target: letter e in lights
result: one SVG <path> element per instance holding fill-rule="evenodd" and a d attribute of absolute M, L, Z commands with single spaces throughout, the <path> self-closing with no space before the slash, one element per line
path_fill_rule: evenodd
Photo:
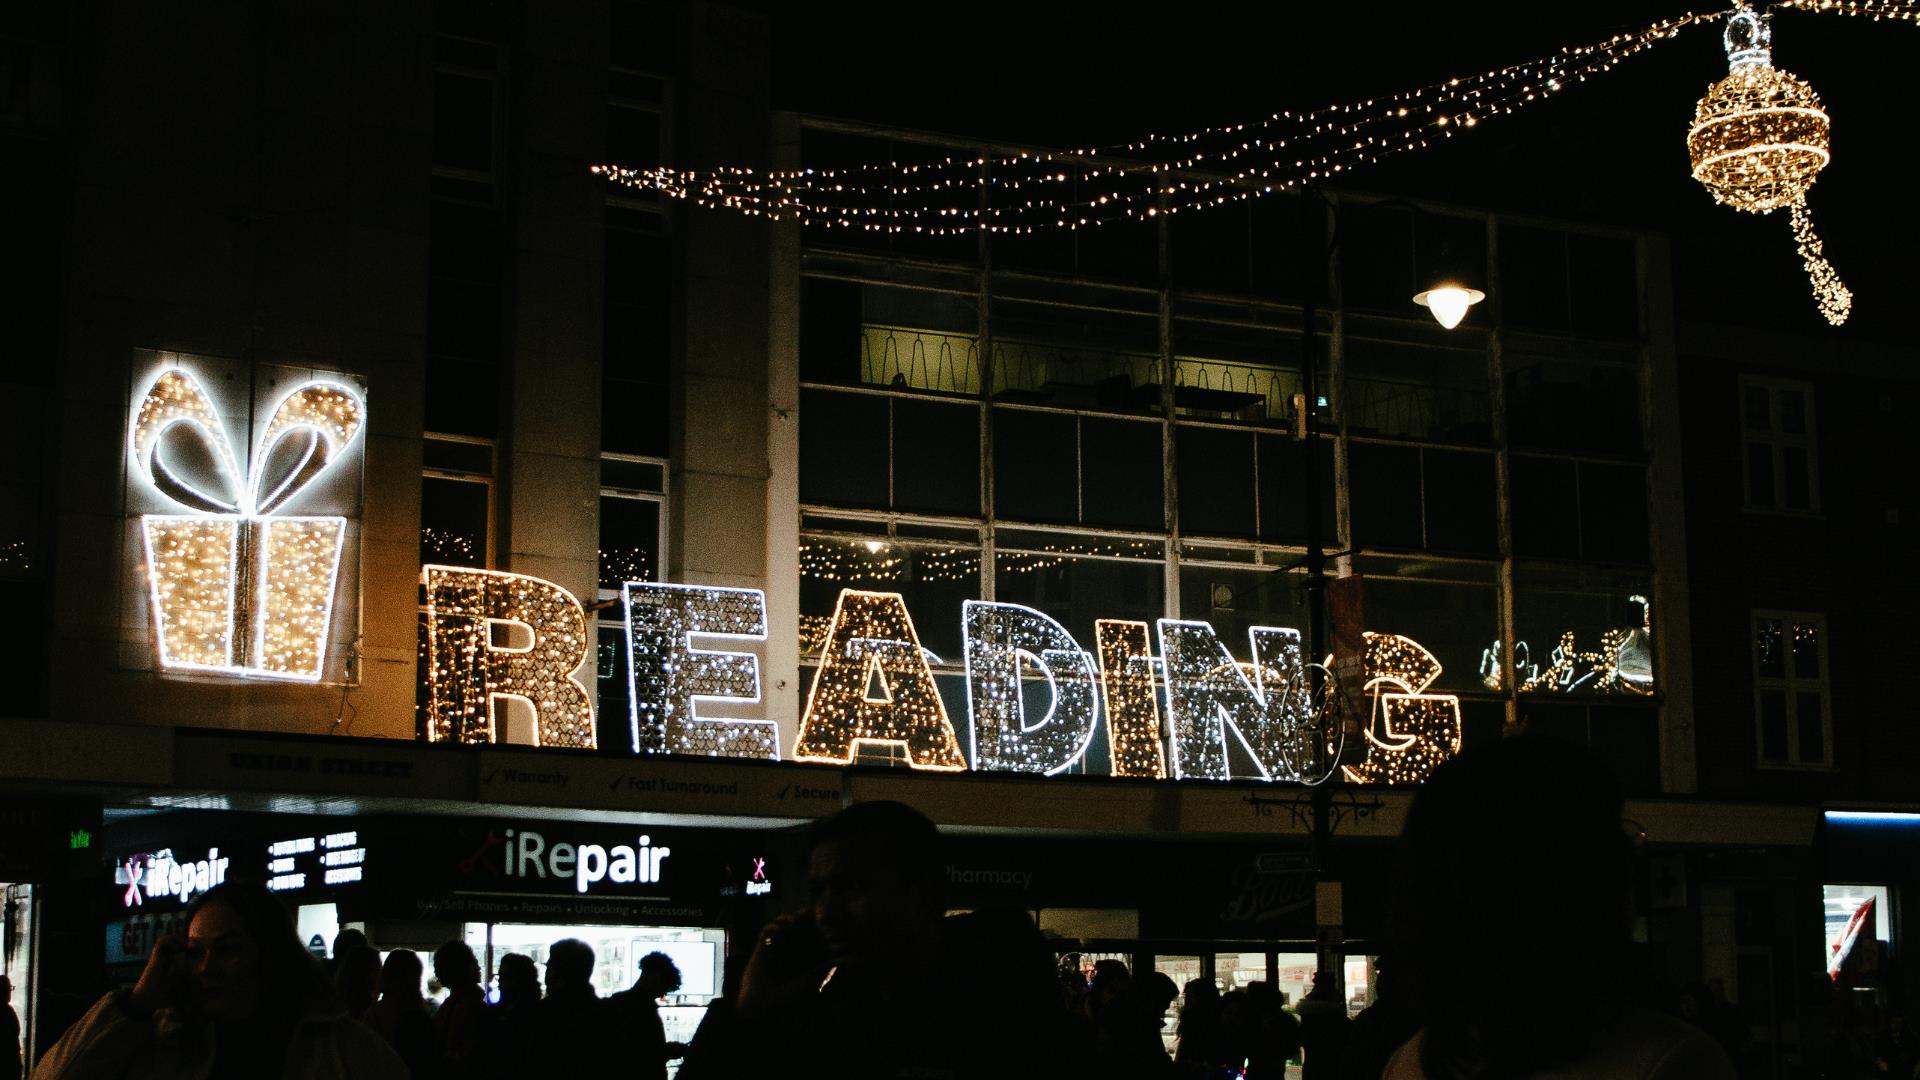
<path fill-rule="evenodd" d="M 760 590 L 626 582 L 622 588 L 629 646 L 630 716 L 634 752 L 778 759 L 778 730 L 775 721 L 697 717 L 695 708 L 699 702 L 759 702 L 760 696 L 758 659 L 753 654 L 695 649 L 690 640 L 693 634 L 761 643 L 767 640 L 766 599 Z"/>

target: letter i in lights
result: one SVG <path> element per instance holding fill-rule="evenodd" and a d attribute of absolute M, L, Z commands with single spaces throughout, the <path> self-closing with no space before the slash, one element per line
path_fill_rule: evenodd
<path fill-rule="evenodd" d="M 1108 722 L 1111 775 L 1163 779 L 1167 776 L 1162 740 L 1159 701 L 1149 643 L 1150 628 L 1146 622 L 1121 620 L 1097 620 L 1096 639 Z"/>
<path fill-rule="evenodd" d="M 595 747 L 594 714 L 586 688 L 572 675 L 586 659 L 585 613 L 579 601 L 567 590 L 551 582 L 524 575 L 430 564 L 422 569 L 426 586 L 429 660 L 429 741 L 498 742 L 494 702 L 503 698 L 522 699 L 535 711 L 534 746 Z M 495 643 L 493 636 L 496 625 L 516 632 L 521 642 Z"/>
<path fill-rule="evenodd" d="M 848 589 L 841 592 L 803 714 L 795 759 L 850 764 L 860 743 L 904 746 L 911 768 L 955 772 L 967 767 L 901 595 Z"/>

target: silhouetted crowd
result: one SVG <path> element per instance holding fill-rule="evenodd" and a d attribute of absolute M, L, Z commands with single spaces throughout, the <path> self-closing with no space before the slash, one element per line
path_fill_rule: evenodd
<path fill-rule="evenodd" d="M 1392 946 L 1374 969 L 1373 1004 L 1350 1020 L 1339 986 L 1318 983 L 1295 1003 L 1266 981 L 1224 989 L 1208 978 L 1177 986 L 1164 971 L 1132 971 L 1118 959 L 1062 960 L 1025 910 L 948 912 L 939 834 L 928 818 L 897 802 L 858 803 L 814 826 L 808 874 L 810 904 L 774 919 L 728 961 L 723 985 L 686 1046 L 666 1040 L 658 1003 L 681 986 L 681 974 L 663 952 L 644 956 L 633 988 L 604 998 L 595 993 L 593 949 L 569 938 L 546 949 L 544 987 L 532 957 L 509 953 L 497 963 L 498 999 L 490 1002 L 474 952 L 457 940 L 433 950 L 430 968 L 447 996 L 434 1008 L 421 992 L 427 961 L 405 948 L 380 956 L 361 935 L 343 933 L 326 965 L 307 954 L 278 900 L 260 887 L 231 883 L 209 890 L 190 907 L 186 936 L 162 938 L 134 988 L 104 996 L 35 1067 L 34 1080 L 285 1078 L 289 1080 L 468 1080 L 627 1077 L 664 1080 L 673 1061 L 682 1080 L 1020 1077 L 1181 1080 L 1283 1080 L 1292 1061 L 1304 1080 L 1728 1080 L 1746 1049 L 1746 1024 L 1717 985 L 1690 987 L 1668 1011 L 1635 1007 L 1628 970 L 1633 840 L 1612 773 L 1586 750 L 1525 735 L 1469 749 L 1439 769 L 1415 796 L 1402 832 Z M 1907 1026 L 1895 1019 L 1876 1032 L 1854 1024 L 1837 1034 L 1831 1077 L 1915 1078 L 1919 1058 Z"/>

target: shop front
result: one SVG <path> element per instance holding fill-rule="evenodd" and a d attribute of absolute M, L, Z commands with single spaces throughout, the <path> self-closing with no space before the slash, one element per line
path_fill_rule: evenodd
<path fill-rule="evenodd" d="M 428 964 L 428 996 L 445 994 L 431 976 L 430 953 L 447 941 L 463 941 L 474 950 L 491 994 L 501 959 L 516 952 L 543 966 L 553 943 L 570 937 L 594 949 L 596 991 L 603 997 L 633 985 L 643 956 L 658 951 L 674 959 L 683 983 L 660 1011 L 670 1039 L 690 1039 L 705 1006 L 723 991 L 733 941 L 747 942 L 777 904 L 792 902 L 783 872 L 792 860 L 780 831 L 570 821 L 537 817 L 322 817 L 189 811 L 123 817 L 106 839 L 113 865 L 104 945 L 109 981 L 131 984 L 160 935 L 185 932 L 185 914 L 199 894 L 230 880 L 262 883 L 282 897 L 308 950 L 327 959 L 342 928 L 359 929 L 381 953 L 411 948 Z"/>

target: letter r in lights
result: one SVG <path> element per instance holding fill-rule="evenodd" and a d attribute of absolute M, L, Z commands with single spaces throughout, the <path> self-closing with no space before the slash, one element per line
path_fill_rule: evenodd
<path fill-rule="evenodd" d="M 586 659 L 585 610 L 571 593 L 554 583 L 525 575 L 429 564 L 423 568 L 427 603 L 429 717 L 428 736 L 431 741 L 496 742 L 495 701 L 515 697 L 534 708 L 534 745 L 586 748 L 595 747 L 594 713 L 585 687 L 572 675 Z M 519 632 L 522 644 L 495 644 L 492 633 L 497 625 Z"/>

